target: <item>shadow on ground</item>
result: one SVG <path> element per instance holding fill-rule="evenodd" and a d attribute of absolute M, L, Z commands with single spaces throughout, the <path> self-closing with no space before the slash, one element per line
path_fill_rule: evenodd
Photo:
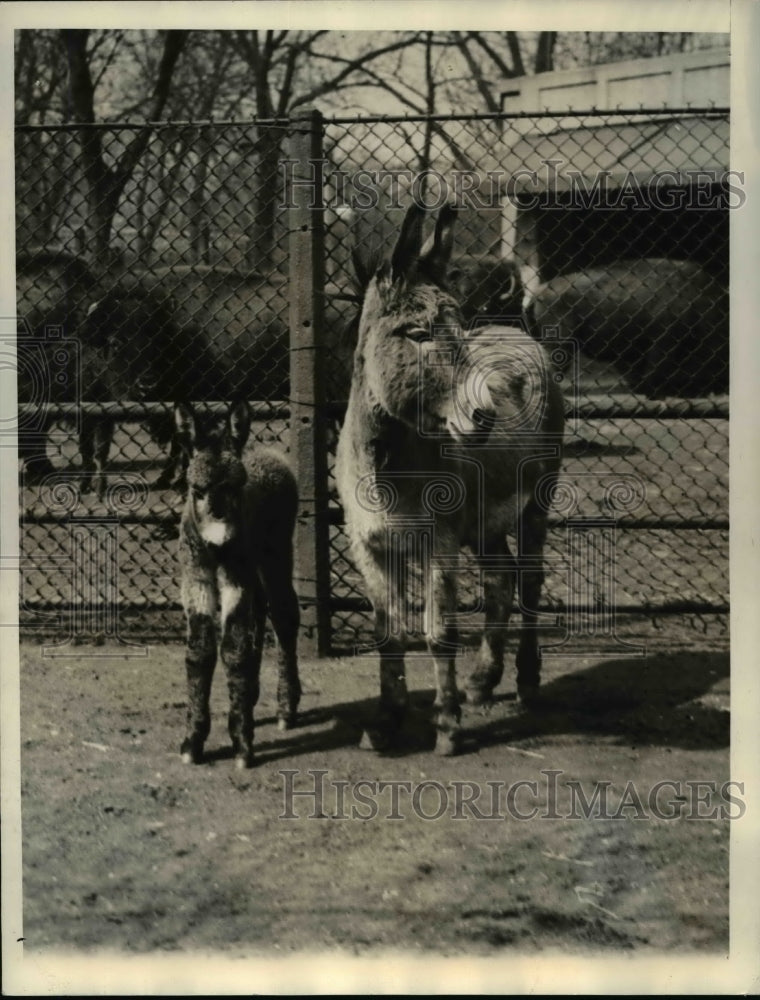
<path fill-rule="evenodd" d="M 544 683 L 535 709 L 524 709 L 512 694 L 497 694 L 491 707 L 485 711 L 464 706 L 462 753 L 473 753 L 480 747 L 550 736 L 573 734 L 617 737 L 621 743 L 709 750 L 729 746 L 730 722 L 729 711 L 699 701 L 730 674 L 728 653 L 690 651 L 654 656 L 644 660 L 610 659 Z M 365 726 L 371 722 L 378 700 L 373 697 L 306 711 L 300 714 L 298 727 L 286 734 L 279 734 L 276 742 L 256 742 L 257 760 L 270 762 L 300 754 L 327 751 L 358 744 Z M 398 756 L 434 750 L 435 734 L 432 722 L 434 690 L 411 691 L 409 713 L 389 755 Z M 274 724 L 274 718 L 262 718 L 258 724 Z"/>

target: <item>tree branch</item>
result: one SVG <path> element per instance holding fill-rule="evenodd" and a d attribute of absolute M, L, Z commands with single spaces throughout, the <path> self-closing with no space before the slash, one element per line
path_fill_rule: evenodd
<path fill-rule="evenodd" d="M 521 57 L 517 43 L 516 38 L 513 38 L 516 48 L 517 54 L 517 62 L 515 63 L 515 53 L 511 51 L 514 67 L 509 67 L 501 55 L 480 32 L 470 32 L 469 37 L 473 39 L 486 53 L 493 62 L 500 73 L 507 78 L 512 78 L 516 76 L 524 75 Z M 506 35 L 510 36 L 514 36 L 515 32 L 507 32 Z"/>
<path fill-rule="evenodd" d="M 292 45 L 289 50 L 287 57 L 284 77 L 280 90 L 280 94 L 277 107 L 277 117 L 281 117 L 286 114 L 291 98 L 292 86 L 299 54 L 301 50 L 296 45 Z"/>
<path fill-rule="evenodd" d="M 291 106 L 291 110 L 296 107 L 310 104 L 319 97 L 333 90 L 339 84 L 354 72 L 359 70 L 368 74 L 367 63 L 375 60 L 381 56 L 415 44 L 420 40 L 416 33 L 413 37 L 399 40 L 368 53 L 363 54 L 356 58 L 352 59 L 311 51 L 312 58 L 345 64 L 343 69 L 333 77 L 323 82 L 295 100 Z"/>
<path fill-rule="evenodd" d="M 465 169 L 472 170 L 476 169 L 475 163 L 446 131 L 441 122 L 432 121 L 431 125 L 433 132 L 442 138 L 451 151 L 455 162 Z M 405 106 L 409 108 L 417 114 L 425 115 L 425 107 L 417 104 L 379 75 L 368 69 L 364 71 L 368 78 L 373 81 L 375 86 L 390 93 Z M 350 86 L 369 86 L 374 84 L 366 82 L 359 82 Z"/>
<path fill-rule="evenodd" d="M 474 81 L 480 94 L 483 99 L 488 110 L 495 113 L 499 110 L 499 106 L 484 78 L 481 67 L 474 58 L 467 45 L 467 42 L 460 32 L 454 32 L 455 44 L 464 57 Z"/>
<path fill-rule="evenodd" d="M 557 37 L 557 31 L 541 31 L 539 36 L 535 60 L 535 73 L 549 72 L 554 69 L 553 55 Z"/>
<path fill-rule="evenodd" d="M 118 48 L 124 36 L 124 31 L 105 32 L 101 40 L 98 40 L 91 50 L 89 57 L 90 63 L 96 51 L 109 39 L 113 33 L 113 44 L 110 52 L 106 57 L 93 83 L 93 90 L 96 90 L 103 77 L 112 64 Z"/>
<path fill-rule="evenodd" d="M 522 58 L 518 37 L 516 32 L 510 31 L 506 31 L 506 38 L 510 51 L 514 68 L 512 76 L 522 76 L 526 75 L 524 64 Z"/>
<path fill-rule="evenodd" d="M 165 34 L 163 51 L 148 116 L 148 121 L 158 121 L 161 117 L 170 93 L 172 77 L 178 60 L 188 40 L 190 32 L 186 30 L 168 30 Z M 118 161 L 115 172 L 122 187 L 126 183 L 147 146 L 150 138 L 150 129 L 141 129 L 131 141 Z"/>

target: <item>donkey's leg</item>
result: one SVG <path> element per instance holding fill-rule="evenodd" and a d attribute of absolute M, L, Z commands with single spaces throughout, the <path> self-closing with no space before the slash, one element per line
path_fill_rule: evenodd
<path fill-rule="evenodd" d="M 298 671 L 297 645 L 300 616 L 298 600 L 292 582 L 292 554 L 288 552 L 278 558 L 271 556 L 262 559 L 262 572 L 272 623 L 278 643 L 278 679 L 277 700 L 278 729 L 289 730 L 294 724 L 301 695 L 301 688 Z"/>
<path fill-rule="evenodd" d="M 457 752 L 459 744 L 461 711 L 456 681 L 456 655 L 457 633 L 456 625 L 446 619 L 457 612 L 457 581 L 455 572 L 434 565 L 430 567 L 430 580 L 426 603 L 426 631 L 428 646 L 434 661 L 436 680 L 436 711 L 435 722 L 437 731 L 436 752 L 443 755 L 450 755 Z"/>
<path fill-rule="evenodd" d="M 184 763 L 201 763 L 204 744 L 210 729 L 209 699 L 217 652 L 215 628 L 211 608 L 215 602 L 215 596 L 204 588 L 194 596 L 202 599 L 192 604 L 186 603 L 187 627 L 186 669 L 187 675 L 188 699 L 186 736 L 181 746 L 181 755 Z"/>
<path fill-rule="evenodd" d="M 94 488 L 99 499 L 103 499 L 105 493 L 106 481 L 105 471 L 114 429 L 114 421 L 108 418 L 83 415 L 81 422 L 80 439 L 79 443 L 82 465 L 81 488 L 84 493 Z"/>
<path fill-rule="evenodd" d="M 46 445 L 46 440 L 38 440 L 25 433 L 20 433 L 18 441 L 19 456 L 23 464 L 23 481 L 25 485 L 29 486 L 39 483 L 48 475 L 54 473 L 55 469 L 47 456 Z M 47 433 L 50 421 L 47 419 L 42 429 Z"/>
<path fill-rule="evenodd" d="M 518 695 L 526 705 L 536 696 L 540 682 L 541 659 L 537 628 L 539 601 L 544 580 L 543 551 L 547 530 L 547 511 L 531 498 L 523 510 L 518 527 L 519 563 L 520 567 L 519 580 L 520 602 L 522 614 L 522 625 L 516 658 Z"/>
<path fill-rule="evenodd" d="M 162 415 L 153 419 L 149 425 L 150 431 L 160 445 L 168 445 L 168 453 L 163 468 L 154 485 L 156 489 L 176 488 L 179 492 L 183 492 L 186 486 L 186 476 L 188 460 L 186 452 L 181 446 L 178 438 L 174 431 L 173 422 Z"/>
<path fill-rule="evenodd" d="M 82 414 L 79 441 L 79 447 L 81 458 L 81 492 L 89 492 L 93 487 L 93 476 L 95 468 L 95 433 L 97 422 L 95 418 Z"/>
<path fill-rule="evenodd" d="M 391 744 L 405 716 L 408 704 L 404 657 L 406 641 L 405 622 L 405 553 L 397 548 L 392 554 L 384 541 L 380 544 L 372 547 L 362 544 L 354 544 L 353 552 L 357 567 L 363 576 L 374 613 L 374 637 L 380 660 L 380 699 L 374 718 L 365 730 L 360 744 L 362 748 L 382 751 Z"/>
<path fill-rule="evenodd" d="M 258 702 L 260 688 L 259 684 L 261 663 L 262 663 L 266 626 L 266 598 L 258 577 L 256 577 L 252 592 L 251 607 L 252 658 L 251 667 L 253 679 L 253 708 Z"/>
<path fill-rule="evenodd" d="M 258 698 L 259 679 L 252 630 L 252 596 L 251 592 L 226 580 L 220 579 L 221 656 L 227 675 L 230 705 L 228 720 L 228 728 L 237 767 L 242 768 L 253 766 L 253 707 Z"/>
<path fill-rule="evenodd" d="M 374 616 L 374 634 L 376 646 L 379 650 L 380 682 L 380 699 L 373 718 L 364 731 L 360 744 L 361 748 L 380 752 L 387 749 L 394 741 L 406 714 L 408 703 L 408 694 L 406 685 L 404 656 L 405 650 L 405 636 L 400 627 L 400 618 L 395 608 L 389 606 L 388 594 L 373 598 Z"/>
<path fill-rule="evenodd" d="M 94 484 L 99 500 L 103 499 L 106 487 L 106 468 L 115 426 L 115 422 L 108 418 L 96 418 L 94 429 L 94 465 L 95 471 Z"/>
<path fill-rule="evenodd" d="M 503 677 L 506 630 L 512 607 L 516 580 L 516 566 L 504 535 L 486 545 L 487 556 L 481 560 L 485 608 L 485 622 L 477 664 L 466 683 L 466 695 L 469 703 L 475 705 L 490 702 L 494 690 Z"/>
<path fill-rule="evenodd" d="M 373 553 L 370 573 L 363 567 L 374 610 L 374 635 L 380 658 L 380 698 L 375 721 L 366 731 L 362 740 L 362 747 L 378 750 L 386 749 L 394 741 L 406 714 L 408 706 L 408 695 L 405 672 L 405 652 L 407 633 L 406 597 L 407 593 L 406 569 L 406 553 L 397 539 L 392 551 L 385 548 L 379 556 Z"/>
<path fill-rule="evenodd" d="M 379 602 L 375 609 L 375 636 L 380 645 L 380 713 L 391 729 L 397 728 L 406 713 L 408 702 L 404 660 L 406 640 L 404 629 L 399 628 L 400 618 L 396 608 L 389 608 Z"/>

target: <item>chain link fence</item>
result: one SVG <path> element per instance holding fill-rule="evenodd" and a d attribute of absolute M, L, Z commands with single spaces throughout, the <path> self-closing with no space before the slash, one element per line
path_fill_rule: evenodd
<path fill-rule="evenodd" d="M 410 198 L 436 209 L 453 197 L 461 207 L 451 279 L 470 329 L 494 320 L 524 324 L 547 345 L 566 394 L 569 420 L 562 483 L 548 549 L 547 607 L 590 636 L 610 627 L 611 613 L 724 615 L 728 608 L 728 213 L 741 194 L 728 171 L 728 115 L 721 111 L 645 112 L 611 114 L 350 119 L 234 123 L 21 127 L 16 130 L 17 266 L 22 622 L 33 634 L 54 633 L 66 643 L 118 636 L 124 641 L 182 634 L 175 543 L 181 499 L 182 462 L 172 443 L 171 402 L 188 398 L 212 418 L 230 398 L 248 398 L 255 412 L 254 439 L 290 449 L 302 492 L 297 580 L 306 634 L 320 650 L 350 648 L 369 634 L 369 609 L 349 554 L 331 474 L 335 437 L 348 390 L 357 319 L 352 253 L 389 250 Z M 479 606 L 475 576 L 465 596 L 475 622 Z"/>

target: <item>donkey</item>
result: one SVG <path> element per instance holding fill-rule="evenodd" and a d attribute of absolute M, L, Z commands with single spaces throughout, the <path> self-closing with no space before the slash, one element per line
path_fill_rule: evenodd
<path fill-rule="evenodd" d="M 655 399 L 670 396 L 692 397 L 729 391 L 729 289 L 694 261 L 657 258 L 615 261 L 574 273 L 557 275 L 538 287 L 525 312 L 529 330 L 538 340 L 544 327 L 558 328 L 563 339 L 573 339 L 588 358 L 611 361 L 633 391 Z"/>
<path fill-rule="evenodd" d="M 529 703 L 539 687 L 541 657 L 537 639 L 537 608 L 543 580 L 542 553 L 547 527 L 547 508 L 559 467 L 564 418 L 564 404 L 541 346 L 520 329 L 487 326 L 465 337 L 459 304 L 446 290 L 446 271 L 452 248 L 455 208 L 446 205 L 439 214 L 433 238 L 422 248 L 423 210 L 413 205 L 406 216 L 390 262 L 377 268 L 365 288 L 348 405 L 337 448 L 336 479 L 353 553 L 374 608 L 376 644 L 380 654 L 380 702 L 376 721 L 365 732 L 361 745 L 381 751 L 394 739 L 408 702 L 404 664 L 406 582 L 416 565 L 424 581 L 425 613 L 422 625 L 436 671 L 436 751 L 455 754 L 461 741 L 461 712 L 455 672 L 458 556 L 462 545 L 470 548 L 480 564 L 484 590 L 485 626 L 477 664 L 464 689 L 471 704 L 487 703 L 504 674 L 504 634 L 518 577 L 523 621 L 516 660 L 518 694 Z M 506 533 L 517 535 L 517 559 L 510 552 Z"/>
<path fill-rule="evenodd" d="M 273 450 L 257 449 L 250 461 L 243 462 L 243 451 L 250 433 L 251 418 L 247 403 L 231 405 L 223 429 L 204 429 L 189 404 L 175 404 L 174 417 L 179 440 L 188 454 L 187 493 L 180 528 L 181 594 L 187 622 L 186 664 L 188 689 L 187 733 L 180 750 L 184 763 L 200 763 L 210 727 L 209 698 L 217 651 L 215 616 L 219 611 L 221 657 L 227 672 L 230 701 L 228 725 L 237 768 L 251 767 L 253 760 L 253 710 L 257 701 L 267 605 L 279 646 L 278 726 L 282 731 L 294 725 L 301 692 L 297 661 L 299 607 L 292 581 L 293 558 L 292 539 L 299 500 L 295 477 L 283 458 Z"/>
<path fill-rule="evenodd" d="M 520 322 L 523 309 L 524 288 L 519 267 L 516 261 L 510 259 L 477 258 L 460 260 L 448 272 L 448 281 L 460 305 L 463 318 L 468 328 L 475 328 L 488 322 L 509 325 L 515 321 Z"/>

